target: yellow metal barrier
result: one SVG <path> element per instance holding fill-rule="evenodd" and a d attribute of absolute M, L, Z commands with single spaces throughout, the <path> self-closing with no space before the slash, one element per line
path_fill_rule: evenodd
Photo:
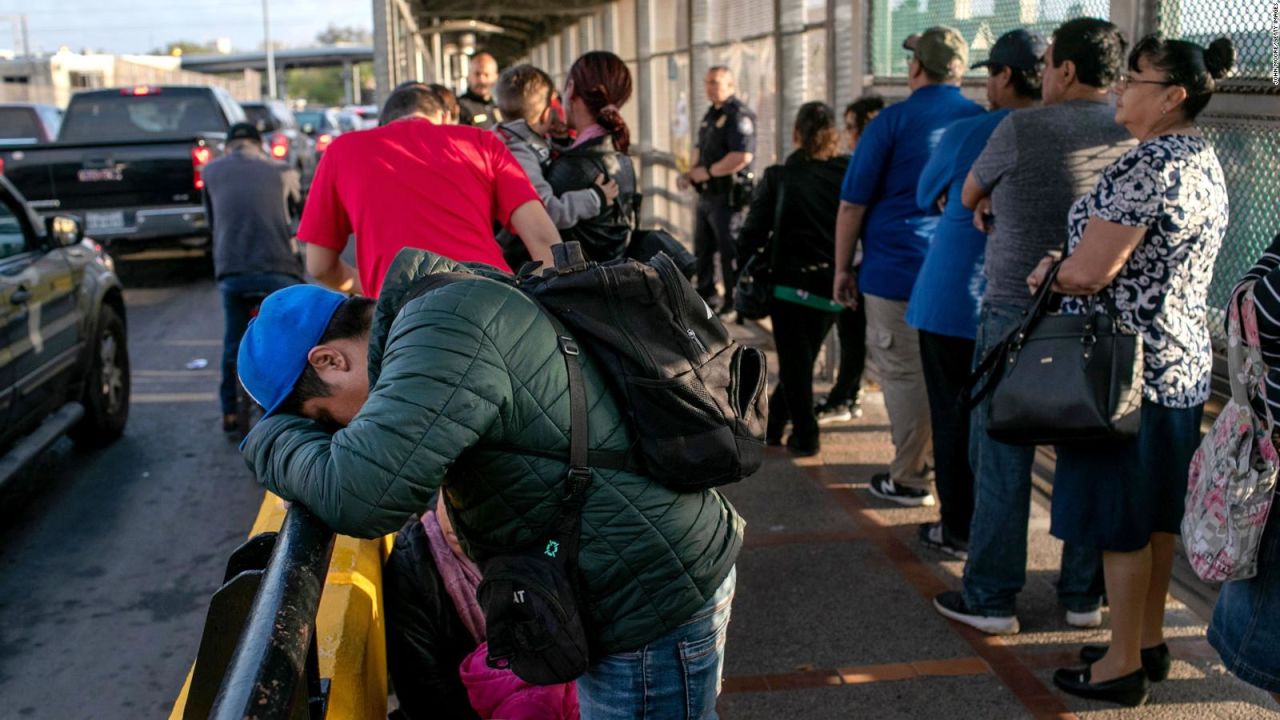
<path fill-rule="evenodd" d="M 388 690 L 381 575 L 382 563 L 391 546 L 391 536 L 378 540 L 360 540 L 337 536 L 316 620 L 316 632 L 321 676 L 330 680 L 327 720 L 351 720 L 386 717 Z M 287 507 L 283 500 L 267 492 L 249 537 L 281 528 Z M 191 680 L 190 671 L 170 714 L 170 720 L 182 720 Z"/>

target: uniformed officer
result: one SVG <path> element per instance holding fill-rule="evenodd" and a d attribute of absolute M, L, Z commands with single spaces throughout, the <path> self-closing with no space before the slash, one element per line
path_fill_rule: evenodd
<path fill-rule="evenodd" d="M 723 301 L 718 303 L 721 315 L 733 310 L 733 296 L 738 274 L 734 218 L 746 204 L 731 203 L 731 194 L 737 174 L 750 168 L 756 144 L 755 115 L 736 97 L 734 76 L 726 66 L 714 66 L 708 70 L 703 84 L 711 105 L 699 126 L 697 147 L 693 151 L 689 172 L 680 177 L 678 184 L 681 189 L 693 186 L 700 195 L 696 211 L 694 244 L 697 261 L 696 270 L 698 293 L 711 304 L 718 304 L 714 259 L 719 254 L 722 279 L 725 288 Z"/>
<path fill-rule="evenodd" d="M 498 79 L 498 66 L 495 58 L 488 53 L 481 53 L 476 55 L 470 60 L 467 92 L 457 100 L 461 108 L 460 124 L 490 129 L 496 126 L 502 119 L 491 93 Z"/>

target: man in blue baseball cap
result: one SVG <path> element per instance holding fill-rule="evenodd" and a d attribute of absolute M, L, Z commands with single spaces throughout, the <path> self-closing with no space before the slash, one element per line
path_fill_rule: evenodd
<path fill-rule="evenodd" d="M 972 367 L 983 283 L 983 259 L 987 237 L 972 224 L 972 212 L 961 203 L 962 188 L 968 172 L 997 127 L 1010 112 L 1039 105 L 1041 94 L 1041 71 L 1045 40 L 1035 33 L 1020 29 L 1003 34 L 995 43 L 988 58 L 971 66 L 987 68 L 986 95 L 992 111 L 974 117 L 961 119 L 947 127 L 922 172 L 916 191 L 916 201 L 921 210 L 943 208 L 905 314 L 907 323 L 919 331 L 919 343 L 932 427 L 940 521 L 921 524 L 918 535 L 921 544 L 959 558 L 966 557 L 974 504 L 974 480 L 969 461 L 970 414 L 958 400 Z"/>
<path fill-rule="evenodd" d="M 257 318 L 251 323 L 240 344 L 237 364 L 240 381 L 251 396 L 265 411 L 264 419 L 279 412 L 310 417 L 331 428 L 347 425 L 367 399 L 369 388 L 367 368 L 369 326 L 375 302 L 367 298 L 351 297 L 312 285 L 297 285 L 273 293 L 262 303 Z"/>
<path fill-rule="evenodd" d="M 463 547 L 517 547 L 537 540 L 566 497 L 571 396 L 558 336 L 548 316 L 498 271 L 458 263 L 424 251 L 405 248 L 391 264 L 376 304 L 307 285 L 287 288 L 267 297 L 240 347 L 238 372 L 245 387 L 268 411 L 241 448 L 259 481 L 278 496 L 305 506 L 338 533 L 373 539 L 401 529 L 392 558 L 412 543 L 403 542 L 442 491 Z M 584 579 L 584 611 L 594 663 L 577 683 L 583 718 L 601 717 L 603 707 L 654 708 L 656 718 L 707 717 L 713 710 L 744 522 L 719 491 L 676 492 L 640 473 L 594 467 L 582 509 L 577 567 Z M 384 571 L 390 672 L 396 686 L 421 685 L 429 659 L 416 640 L 441 632 L 421 610 L 427 599 L 413 596 L 412 563 L 400 559 Z M 600 369 L 585 352 L 581 359 L 592 452 L 625 454 L 636 440 Z M 676 646 L 708 647 L 717 659 L 685 668 Z M 611 667 L 640 663 L 653 684 L 636 686 Z M 687 682 L 704 689 L 695 697 L 669 690 Z M 412 718 L 439 715 L 437 706 L 406 710 Z"/>

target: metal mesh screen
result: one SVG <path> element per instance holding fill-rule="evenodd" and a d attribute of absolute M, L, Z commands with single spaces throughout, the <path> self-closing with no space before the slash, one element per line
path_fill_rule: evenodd
<path fill-rule="evenodd" d="M 1201 121 L 1201 129 L 1214 145 L 1226 179 L 1230 209 L 1230 217 L 1225 239 L 1217 260 L 1209 297 L 1210 313 L 1216 338 L 1222 340 L 1221 309 L 1226 305 L 1234 285 L 1251 266 L 1280 230 L 1280 215 L 1277 211 L 1277 200 L 1280 196 L 1280 172 L 1275 169 L 1275 158 L 1280 157 L 1280 123 L 1260 121 L 1209 118 Z"/>
<path fill-rule="evenodd" d="M 1275 0 L 1163 0 L 1157 4 L 1158 26 L 1161 32 L 1168 37 L 1190 40 L 1204 46 L 1219 37 L 1226 36 L 1232 40 L 1237 49 L 1237 65 L 1235 77 L 1248 78 L 1272 78 L 1275 66 L 1273 56 L 1273 25 L 1277 8 Z"/>
<path fill-rule="evenodd" d="M 991 46 L 999 36 L 1015 28 L 1030 28 L 1040 31 L 1047 39 L 1057 26 L 1067 19 L 1083 16 L 1108 18 L 1111 0 L 871 0 L 871 31 L 868 49 L 872 75 L 881 76 L 906 76 L 908 52 L 900 46 L 908 35 L 936 25 L 956 27 L 969 43 L 971 64 L 985 59 Z"/>

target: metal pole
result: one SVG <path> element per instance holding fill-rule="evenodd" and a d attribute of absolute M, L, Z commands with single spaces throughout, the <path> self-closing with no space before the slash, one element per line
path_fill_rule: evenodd
<path fill-rule="evenodd" d="M 269 0 L 262 0 L 263 14 L 265 57 L 267 73 L 267 80 L 269 97 L 273 99 L 277 97 L 275 60 L 270 31 L 269 8 Z"/>
<path fill-rule="evenodd" d="M 22 39 L 23 57 L 30 57 L 31 54 L 29 42 L 29 37 L 27 16 L 24 12 L 20 17 Z"/>
<path fill-rule="evenodd" d="M 333 532 L 301 506 L 295 505 L 287 513 L 240 637 L 208 717 L 214 720 L 271 719 L 295 717 L 289 713 L 300 691 L 305 690 L 307 682 L 305 676 L 308 652 L 315 633 L 315 618 L 323 591 L 334 542 Z"/>

